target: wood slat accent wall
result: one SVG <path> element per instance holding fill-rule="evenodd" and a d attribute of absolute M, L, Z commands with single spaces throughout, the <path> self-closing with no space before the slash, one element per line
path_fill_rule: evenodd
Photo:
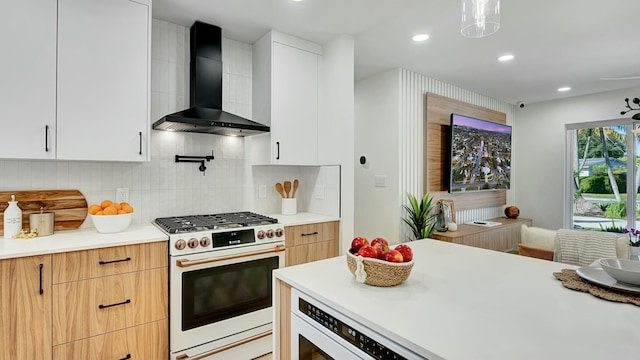
<path fill-rule="evenodd" d="M 456 210 L 460 210 L 498 206 L 506 204 L 506 191 L 495 191 L 448 194 L 448 156 L 450 144 L 449 132 L 451 113 L 487 120 L 499 123 L 506 124 L 506 114 L 432 93 L 427 93 L 425 108 L 425 142 L 426 146 L 425 165 L 425 190 L 437 199 L 446 198 L 454 200 Z"/>

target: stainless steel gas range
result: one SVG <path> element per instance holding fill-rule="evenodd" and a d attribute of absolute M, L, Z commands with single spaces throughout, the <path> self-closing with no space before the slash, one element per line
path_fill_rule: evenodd
<path fill-rule="evenodd" d="M 284 227 L 276 219 L 249 212 L 162 218 L 155 219 L 155 225 L 169 235 L 170 308 L 169 313 L 169 346 L 171 359 L 181 360 L 192 359 L 250 359 L 272 351 L 272 271 L 284 266 Z"/>

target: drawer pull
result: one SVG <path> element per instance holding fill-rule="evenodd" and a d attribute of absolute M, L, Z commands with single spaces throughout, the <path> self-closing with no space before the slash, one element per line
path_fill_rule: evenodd
<path fill-rule="evenodd" d="M 117 306 L 127 304 L 132 302 L 130 301 L 132 300 L 128 299 L 123 302 L 117 303 L 116 303 L 108 305 L 104 305 L 100 304 L 98 307 L 101 309 L 107 308 L 115 306 Z"/>
<path fill-rule="evenodd" d="M 126 257 L 128 258 L 123 259 L 108 261 L 99 261 L 99 264 L 102 265 L 121 262 L 128 261 L 132 260 L 131 259 L 131 257 Z"/>
<path fill-rule="evenodd" d="M 318 235 L 318 231 L 314 231 L 316 232 L 308 233 L 304 233 L 300 235 L 302 236 L 309 236 Z"/>
<path fill-rule="evenodd" d="M 120 360 L 126 360 L 131 359 L 131 354 L 127 354 L 126 357 L 119 359 Z"/>
<path fill-rule="evenodd" d="M 43 290 L 43 278 L 42 274 L 43 268 L 43 264 L 39 264 L 39 275 L 40 273 L 39 282 L 39 294 L 41 294 L 42 295 L 44 291 Z"/>

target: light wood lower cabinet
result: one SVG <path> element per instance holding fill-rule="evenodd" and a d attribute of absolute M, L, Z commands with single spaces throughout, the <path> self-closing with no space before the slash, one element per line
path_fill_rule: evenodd
<path fill-rule="evenodd" d="M 488 221 L 499 222 L 502 224 L 495 226 L 487 227 L 463 224 L 459 225 L 457 231 L 438 232 L 434 232 L 431 237 L 438 240 L 471 246 L 493 250 L 502 251 L 513 249 L 517 249 L 521 236 L 521 226 L 524 225 L 532 226 L 532 220 L 525 218 L 510 219 L 503 217 L 498 218 L 488 219 Z"/>
<path fill-rule="evenodd" d="M 0 261 L 0 360 L 31 359 L 29 360 L 51 359 L 51 255 L 43 255 L 10 259 Z"/>
<path fill-rule="evenodd" d="M 119 359 L 166 359 L 168 354 L 167 339 L 168 324 L 166 319 L 110 333 L 54 347 L 53 356 L 53 360 L 82 359 L 86 360 Z"/>
<path fill-rule="evenodd" d="M 168 258 L 167 241 L 63 253 L 53 255 L 53 292 L 52 327 L 53 359 L 168 359 Z"/>
<path fill-rule="evenodd" d="M 156 242 L 151 243 L 111 247 L 54 254 L 54 265 L 53 284 L 65 282 L 126 273 L 147 269 L 162 267 L 167 267 L 168 261 L 167 242 Z"/>
<path fill-rule="evenodd" d="M 339 252 L 338 246 L 339 238 L 339 221 L 334 221 L 330 222 L 317 223 L 285 227 L 285 243 L 286 249 L 285 262 L 286 266 L 290 266 L 329 258 L 338 256 Z"/>
<path fill-rule="evenodd" d="M 54 307 L 53 312 L 53 344 L 56 345 L 105 333 L 162 319 L 167 317 L 168 297 L 168 276 L 166 267 L 118 275 L 54 285 L 53 298 Z"/>

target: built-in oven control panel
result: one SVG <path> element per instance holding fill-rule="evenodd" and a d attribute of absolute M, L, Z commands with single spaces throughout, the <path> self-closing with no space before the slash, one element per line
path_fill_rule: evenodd
<path fill-rule="evenodd" d="M 353 327 L 345 323 L 312 304 L 306 301 L 302 298 L 298 298 L 298 307 L 300 312 L 317 323 L 323 326 L 362 351 L 366 353 L 375 359 L 386 360 L 407 360 L 407 359 Z"/>
<path fill-rule="evenodd" d="M 272 243 L 283 243 L 285 239 L 284 225 L 280 224 L 269 224 L 250 227 L 219 230 L 211 231 L 201 231 L 170 235 L 170 255 L 185 255 L 217 250 L 231 249 L 236 247 L 240 247 Z"/>

